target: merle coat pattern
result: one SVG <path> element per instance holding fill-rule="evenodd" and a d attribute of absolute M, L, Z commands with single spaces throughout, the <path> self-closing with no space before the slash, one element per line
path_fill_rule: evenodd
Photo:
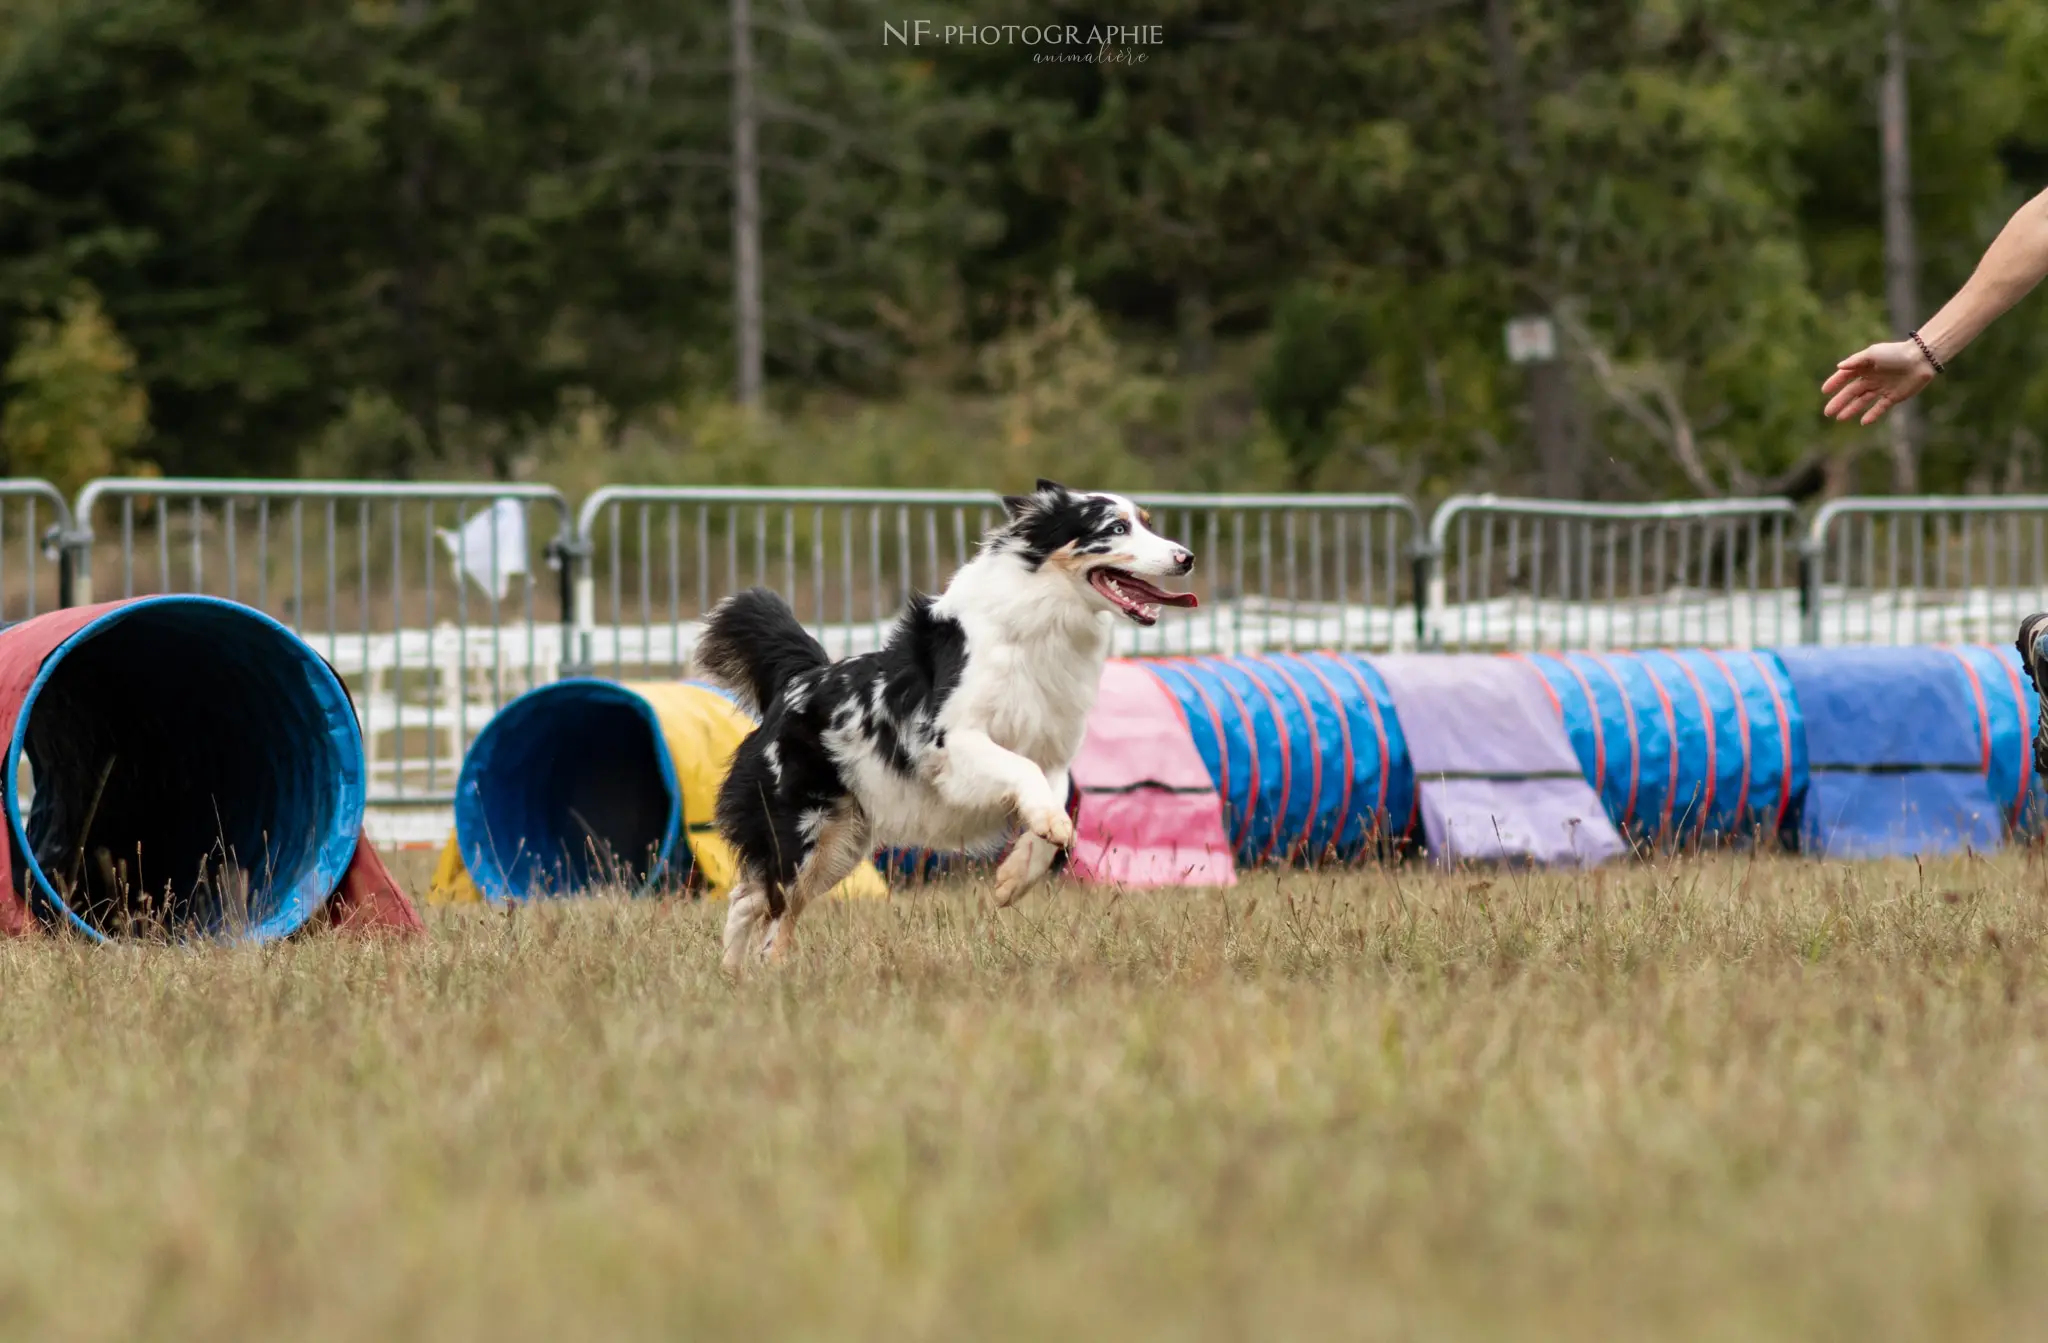
<path fill-rule="evenodd" d="M 725 929 L 725 961 L 735 967 L 752 944 L 765 958 L 785 954 L 793 922 L 809 901 L 827 892 L 883 844 L 993 853 L 1020 820 L 1026 830 L 997 869 L 997 899 L 1006 906 L 1043 878 L 1073 837 L 1067 768 L 1080 744 L 1117 619 L 1156 624 L 1162 605 L 1194 606 L 1193 596 L 1165 592 L 1148 580 L 1187 574 L 1195 562 L 1188 550 L 1149 531 L 1146 512 L 1119 495 L 1079 493 L 1043 479 L 1031 494 L 1004 498 L 1005 517 L 937 598 L 916 595 L 894 624 L 880 650 L 834 663 L 777 594 L 757 587 L 727 598 L 709 613 L 695 653 L 699 673 L 731 690 L 760 720 L 740 747 L 719 795 L 715 820 L 741 863 Z"/>

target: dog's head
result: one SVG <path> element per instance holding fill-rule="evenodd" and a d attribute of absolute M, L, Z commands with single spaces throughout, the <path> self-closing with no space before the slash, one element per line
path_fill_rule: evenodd
<path fill-rule="evenodd" d="M 1111 611 L 1144 626 L 1157 623 L 1160 606 L 1196 607 L 1193 594 L 1165 592 L 1148 579 L 1183 576 L 1194 568 L 1194 556 L 1184 547 L 1149 530 L 1149 515 L 1129 499 L 1114 494 L 1077 492 L 1042 478 L 1031 494 L 1004 497 L 1006 520 L 989 538 L 992 549 L 1015 555 L 1031 572 L 1067 578 L 1096 609 Z"/>

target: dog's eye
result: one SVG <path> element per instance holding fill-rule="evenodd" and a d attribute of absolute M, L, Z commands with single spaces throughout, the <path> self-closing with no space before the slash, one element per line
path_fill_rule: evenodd
<path fill-rule="evenodd" d="M 1128 534 L 1129 530 L 1128 524 L 1119 520 L 1108 529 L 1110 535 L 1120 536 Z"/>

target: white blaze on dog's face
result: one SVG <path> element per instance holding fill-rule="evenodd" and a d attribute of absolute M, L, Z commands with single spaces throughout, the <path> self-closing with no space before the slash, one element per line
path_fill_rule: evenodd
<path fill-rule="evenodd" d="M 1079 493 L 1042 479 L 1032 494 L 1004 498 L 1009 519 L 997 544 L 1018 554 L 1033 571 L 1063 574 L 1079 586 L 1099 609 L 1111 611 L 1144 626 L 1156 623 L 1161 606 L 1193 607 L 1198 604 L 1193 594 L 1166 592 L 1149 579 L 1183 576 L 1194 568 L 1194 557 L 1185 547 L 1150 530 L 1148 513 L 1120 495 Z"/>

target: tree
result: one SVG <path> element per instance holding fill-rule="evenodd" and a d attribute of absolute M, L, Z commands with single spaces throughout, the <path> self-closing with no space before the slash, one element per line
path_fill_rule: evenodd
<path fill-rule="evenodd" d="M 4 414 L 0 414 L 0 443 L 10 475 L 44 477 L 69 496 L 90 479 L 124 470 L 149 433 L 148 399 L 135 380 L 134 357 L 91 290 L 80 285 L 60 303 L 55 315 L 30 319 L 0 378 L 8 393 Z"/>
<path fill-rule="evenodd" d="M 1304 284 L 1292 289 L 1275 308 L 1272 345 L 1256 379 L 1256 389 L 1264 414 L 1284 444 L 1293 470 L 1295 488 L 1309 488 L 1334 446 L 1347 396 L 1367 370 L 1373 335 L 1368 314 L 1358 302 L 1325 286 Z"/>

